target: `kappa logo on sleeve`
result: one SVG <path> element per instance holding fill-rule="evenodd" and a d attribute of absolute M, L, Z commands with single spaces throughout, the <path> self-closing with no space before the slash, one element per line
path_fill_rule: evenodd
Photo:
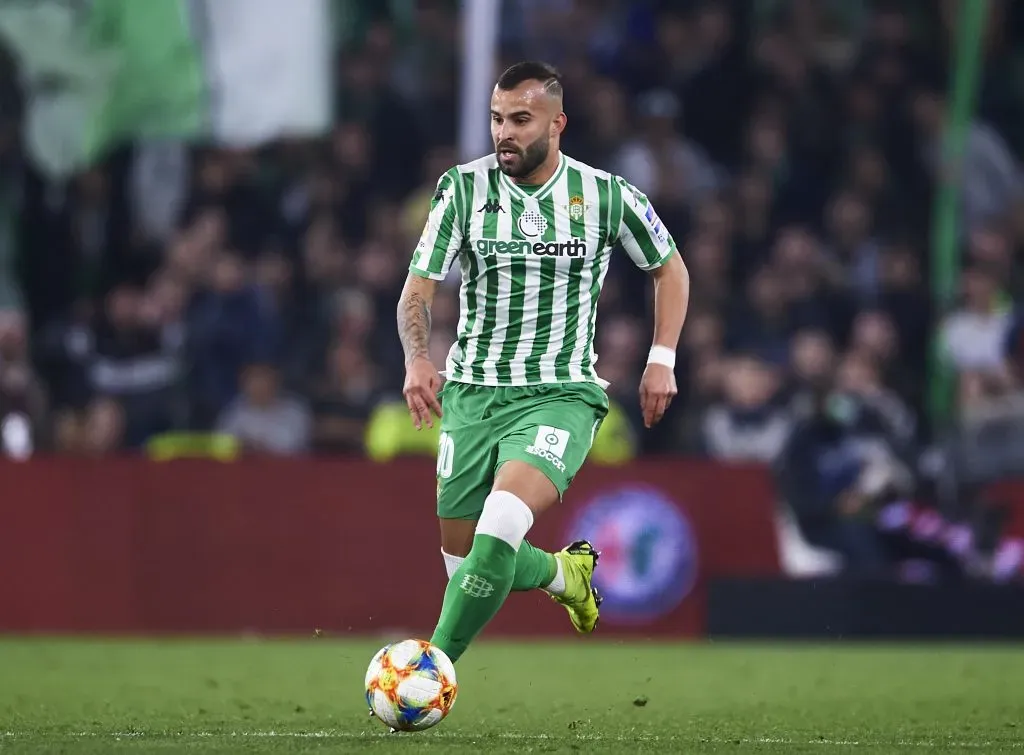
<path fill-rule="evenodd" d="M 434 198 L 434 203 L 429 213 L 427 223 L 426 231 L 427 235 L 436 235 L 441 228 L 442 221 L 447 210 L 448 205 L 446 192 L 439 189 Z"/>

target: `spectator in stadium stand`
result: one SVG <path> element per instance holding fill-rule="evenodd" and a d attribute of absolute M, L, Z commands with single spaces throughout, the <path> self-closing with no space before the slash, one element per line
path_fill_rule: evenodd
<path fill-rule="evenodd" d="M 969 124 L 966 143 L 959 168 L 960 201 L 964 215 L 964 227 L 969 231 L 985 223 L 988 218 L 1005 216 L 1021 195 L 1020 173 L 1013 156 L 1002 136 L 987 123 L 975 119 Z M 952 168 L 942 162 L 942 140 L 946 113 L 948 105 L 944 89 L 945 85 L 926 82 L 917 90 L 913 103 L 913 115 L 922 138 L 921 147 L 925 161 L 933 176 Z"/>
<path fill-rule="evenodd" d="M 825 330 L 808 328 L 796 332 L 790 342 L 790 358 L 792 377 L 794 384 L 794 392 L 799 392 L 827 384 L 832 374 L 836 357 L 834 341 Z"/>
<path fill-rule="evenodd" d="M 364 350 L 357 345 L 339 341 L 329 347 L 326 372 L 315 383 L 311 392 L 314 417 L 312 445 L 317 451 L 357 453 L 363 448 L 367 425 L 374 406 L 380 401 L 379 381 L 375 367 Z"/>
<path fill-rule="evenodd" d="M 747 349 L 756 349 L 764 353 L 785 354 L 788 350 L 789 338 L 792 332 L 791 315 L 782 279 L 775 267 L 766 264 L 750 277 L 745 297 L 734 297 L 726 337 L 727 348 L 731 351 Z"/>
<path fill-rule="evenodd" d="M 54 356 L 66 365 L 71 378 L 65 386 L 66 409 L 61 415 L 58 436 L 66 450 L 102 454 L 126 448 L 138 448 L 154 435 L 170 430 L 183 419 L 181 384 L 184 368 L 184 329 L 180 321 L 182 302 L 169 283 L 157 282 L 152 292 L 130 281 L 115 286 L 106 297 L 103 311 L 68 328 L 59 343 L 52 345 L 60 352 Z"/>
<path fill-rule="evenodd" d="M 765 261 L 765 250 L 769 248 L 769 241 L 773 228 L 774 202 L 772 181 L 768 174 L 754 169 L 748 169 L 737 177 L 733 190 L 731 203 L 735 218 L 735 227 L 732 245 L 734 287 L 741 287 L 746 284 L 750 276 L 760 269 Z"/>
<path fill-rule="evenodd" d="M 312 420 L 305 402 L 293 396 L 282 394 L 280 387 L 280 376 L 275 366 L 268 363 L 255 362 L 244 366 L 241 375 L 241 392 L 225 409 L 216 423 L 216 432 L 234 437 L 246 453 L 274 455 L 298 455 L 310 448 Z"/>
<path fill-rule="evenodd" d="M 879 271 L 880 275 L 880 288 L 875 306 L 887 314 L 894 326 L 899 338 L 901 359 L 910 373 L 910 381 L 918 386 L 923 380 L 931 337 L 932 304 L 927 290 L 923 284 L 920 259 L 911 240 L 894 234 L 884 245 Z"/>
<path fill-rule="evenodd" d="M 0 455 L 18 459 L 30 456 L 45 437 L 47 404 L 44 390 L 30 361 L 27 336 L 27 324 L 22 313 L 15 310 L 0 311 Z"/>
<path fill-rule="evenodd" d="M 688 267 L 702 283 L 699 291 L 695 291 L 690 299 L 697 310 L 718 311 L 725 307 L 731 298 L 730 272 L 731 260 L 726 244 L 727 240 L 710 231 L 700 232 L 693 233 L 687 245 Z"/>
<path fill-rule="evenodd" d="M 833 338 L 824 330 L 810 328 L 797 331 L 791 339 L 785 389 L 785 398 L 794 417 L 802 417 L 810 413 L 815 392 L 828 385 L 833 378 L 837 359 L 836 349 Z"/>
<path fill-rule="evenodd" d="M 1021 280 L 1020 265 L 1015 262 L 1009 225 L 1005 216 L 992 219 L 976 226 L 968 235 L 964 257 L 967 266 L 976 263 L 986 267 L 993 272 L 999 282 L 1001 295 L 1012 298 L 1018 291 Z"/>
<path fill-rule="evenodd" d="M 1013 323 L 1008 330 L 1005 346 L 1006 369 L 1013 389 L 1019 391 L 1024 390 L 1024 306 L 1017 309 Z"/>
<path fill-rule="evenodd" d="M 249 270 L 240 256 L 236 252 L 224 251 L 214 260 L 208 285 L 197 293 L 189 319 L 190 351 L 192 370 L 193 399 L 197 410 L 196 423 L 206 427 L 236 397 L 242 367 L 259 360 L 272 360 L 277 356 L 280 322 L 269 295 L 249 282 Z"/>
<path fill-rule="evenodd" d="M 672 92 L 660 89 L 647 92 L 638 99 L 636 107 L 641 129 L 636 138 L 624 145 L 611 169 L 621 175 L 665 209 L 659 211 L 668 218 L 670 209 L 696 205 L 703 198 L 721 187 L 724 181 L 721 169 L 713 163 L 699 146 L 683 137 L 676 126 L 681 116 L 681 104 Z"/>
<path fill-rule="evenodd" d="M 816 391 L 811 414 L 795 427 L 774 466 L 778 487 L 785 503 L 792 511 L 802 534 L 810 544 L 841 554 L 845 574 L 861 577 L 881 577 L 889 574 L 893 565 L 883 536 L 873 522 L 877 507 L 890 501 L 885 494 L 895 488 L 909 489 L 909 475 L 888 439 L 888 429 L 877 413 L 851 395 L 830 389 Z"/>
<path fill-rule="evenodd" d="M 772 462 L 781 451 L 792 429 L 792 416 L 787 406 L 778 400 L 782 383 L 779 368 L 754 354 L 740 354 L 728 360 L 724 371 L 723 384 L 723 401 L 709 408 L 705 414 L 703 425 L 703 445 L 711 458 L 731 462 Z"/>
<path fill-rule="evenodd" d="M 827 222 L 831 243 L 827 245 L 827 262 L 835 266 L 833 284 L 850 288 L 859 301 L 872 301 L 877 295 L 880 281 L 881 245 L 874 235 L 874 221 L 872 209 L 863 196 L 852 190 L 843 190 L 832 199 L 827 216 Z"/>
<path fill-rule="evenodd" d="M 773 246 L 771 263 L 779 275 L 788 312 L 790 328 L 819 328 L 835 334 L 844 333 L 854 304 L 845 289 L 828 278 L 827 258 L 819 238 L 806 224 L 788 224 L 779 230 Z"/>
<path fill-rule="evenodd" d="M 835 385 L 839 390 L 858 398 L 867 406 L 875 410 L 888 428 L 888 435 L 891 439 L 895 448 L 901 452 L 907 452 L 917 439 L 917 425 L 915 416 L 895 392 L 884 385 L 877 363 L 862 353 L 850 352 L 843 357 L 837 368 Z"/>
<path fill-rule="evenodd" d="M 634 396 L 639 375 L 636 368 L 638 361 L 638 351 L 643 341 L 642 323 L 633 317 L 619 315 L 606 318 L 596 332 L 596 348 L 599 358 L 596 368 L 599 375 L 610 383 L 607 389 L 610 398 L 619 404 L 634 431 L 638 436 L 643 428 L 643 419 Z"/>
<path fill-rule="evenodd" d="M 645 447 L 655 450 L 665 448 L 683 454 L 699 453 L 702 449 L 704 412 L 707 406 L 720 398 L 722 381 L 726 363 L 724 351 L 724 325 L 721 317 L 714 311 L 697 312 L 690 313 L 681 341 L 681 347 L 677 355 L 676 375 L 679 393 L 673 405 L 674 410 L 672 420 L 663 429 L 641 437 L 645 442 Z"/>
<path fill-rule="evenodd" d="M 962 272 L 962 306 L 946 318 L 941 327 L 940 336 L 945 357 L 959 376 L 960 401 L 964 406 L 983 401 L 987 396 L 1004 394 L 1009 387 L 1009 375 L 1006 370 L 1005 353 L 1007 333 L 1012 321 L 1012 313 L 1000 298 L 1000 283 L 996 271 L 984 264 L 975 263 Z"/>
<path fill-rule="evenodd" d="M 919 388 L 922 378 L 915 372 L 903 353 L 901 337 L 891 317 L 884 311 L 879 308 L 870 308 L 859 311 L 853 320 L 847 351 L 860 355 L 875 365 L 883 377 L 885 384 L 889 386 L 904 400 L 920 399 Z"/>
<path fill-rule="evenodd" d="M 1013 295 L 1018 302 L 1024 299 L 1024 197 L 1015 202 L 1010 215 L 1004 227 L 1005 229 L 1009 257 L 1011 268 L 1010 289 Z"/>

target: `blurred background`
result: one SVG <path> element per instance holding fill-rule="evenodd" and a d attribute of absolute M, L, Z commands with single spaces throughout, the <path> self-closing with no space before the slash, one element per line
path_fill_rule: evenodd
<path fill-rule="evenodd" d="M 683 251 L 693 284 L 677 369 L 680 395 L 656 430 L 643 431 L 636 392 L 652 329 L 648 278 L 619 254 L 602 295 L 596 345 L 614 407 L 559 528 L 596 530 L 617 547 L 605 579 L 623 614 L 668 616 L 710 577 L 855 575 L 908 583 L 1016 582 L 1024 569 L 1024 179 L 1024 4 L 1001 0 L 473 0 L 225 0 L 41 1 L 0 3 L 0 424 L 6 475 L 10 506 L 35 495 L 52 522 L 80 520 L 90 495 L 110 518 L 147 506 L 149 497 L 194 501 L 179 516 L 160 514 L 179 539 L 166 546 L 217 549 L 199 533 L 217 506 L 251 511 L 236 551 L 273 538 L 282 499 L 296 512 L 313 479 L 323 506 L 344 512 L 369 499 L 383 511 L 422 511 L 410 530 L 429 529 L 436 434 L 413 432 L 399 394 L 404 374 L 394 310 L 437 177 L 450 166 L 488 153 L 487 102 L 496 74 L 520 58 L 541 58 L 565 75 L 566 154 L 622 176 L 649 195 Z M 456 334 L 458 275 L 446 282 L 433 308 L 432 350 L 439 365 Z M 652 531 L 682 554 L 668 566 L 633 558 Z M 747 540 L 761 538 L 765 557 L 753 565 L 743 560 Z M 406 504 L 394 489 L 396 474 L 423 500 Z M 638 608 L 627 597 L 639 585 L 655 596 Z M 620 487 L 635 482 L 658 488 L 643 494 Z M 346 553 L 361 548 L 334 531 Z M 260 624 L 291 627 L 295 616 Z M 52 624 L 22 616 L 16 626 Z"/>

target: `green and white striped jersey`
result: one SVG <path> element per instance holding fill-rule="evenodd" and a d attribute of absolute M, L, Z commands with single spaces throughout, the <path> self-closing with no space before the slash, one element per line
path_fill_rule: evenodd
<path fill-rule="evenodd" d="M 555 174 L 542 187 L 519 186 L 500 171 L 494 154 L 449 170 L 439 179 L 426 226 L 412 257 L 410 272 L 435 280 L 444 279 L 457 255 L 462 273 L 458 332 L 445 366 L 447 380 L 491 386 L 518 386 L 543 383 L 602 381 L 595 372 L 594 332 L 598 299 L 615 245 L 620 243 L 636 266 L 649 271 L 667 262 L 677 245 L 645 196 L 623 179 L 561 155 Z"/>

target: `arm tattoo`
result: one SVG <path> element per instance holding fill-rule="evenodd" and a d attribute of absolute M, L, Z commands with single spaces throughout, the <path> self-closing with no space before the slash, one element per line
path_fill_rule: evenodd
<path fill-rule="evenodd" d="M 405 356 L 405 361 L 407 365 L 415 358 L 428 356 L 431 319 L 429 307 L 423 297 L 418 293 L 412 292 L 403 297 L 398 307 L 398 329 Z"/>

